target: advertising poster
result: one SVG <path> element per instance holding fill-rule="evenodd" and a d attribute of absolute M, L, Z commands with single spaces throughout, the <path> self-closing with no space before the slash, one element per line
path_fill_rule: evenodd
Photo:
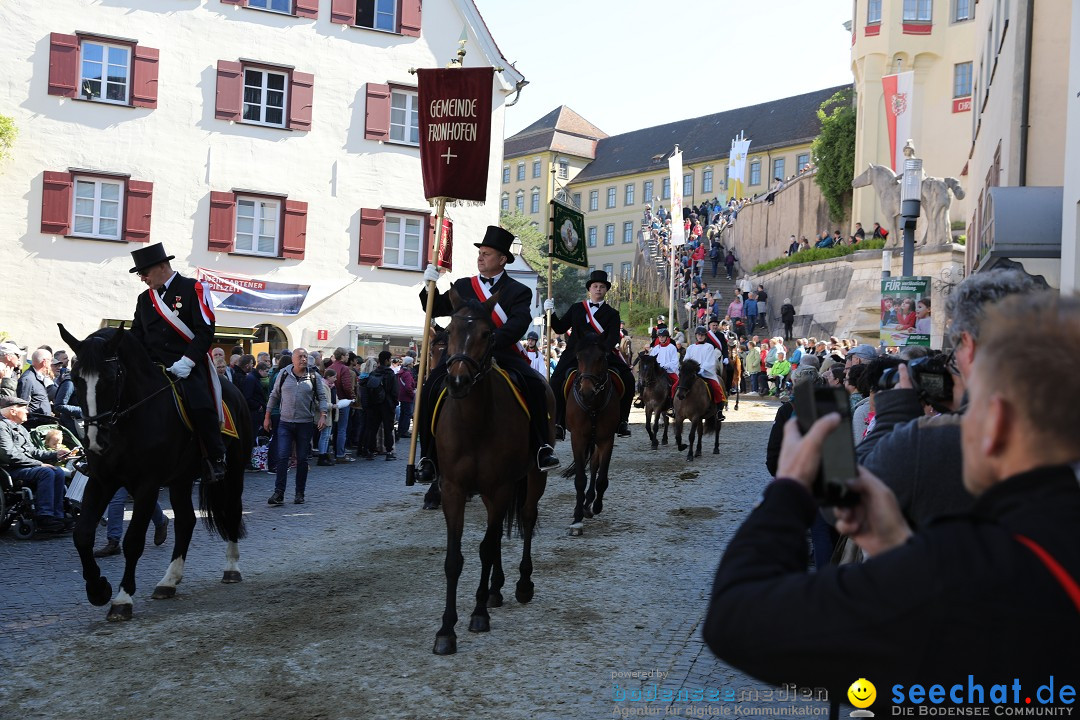
<path fill-rule="evenodd" d="M 931 279 L 927 276 L 913 276 L 911 277 L 891 277 L 882 280 L 880 331 L 880 339 L 888 346 L 930 346 L 932 305 L 930 297 Z"/>

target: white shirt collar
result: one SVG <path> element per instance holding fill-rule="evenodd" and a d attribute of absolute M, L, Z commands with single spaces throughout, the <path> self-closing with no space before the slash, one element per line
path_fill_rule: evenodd
<path fill-rule="evenodd" d="M 496 275 L 492 277 L 492 282 L 489 287 L 493 286 L 499 282 L 501 278 L 505 273 L 505 271 L 501 271 Z M 481 273 L 476 277 L 483 277 Z"/>
<path fill-rule="evenodd" d="M 178 273 L 175 270 L 173 273 L 163 285 L 163 290 L 167 290 L 169 286 Z"/>

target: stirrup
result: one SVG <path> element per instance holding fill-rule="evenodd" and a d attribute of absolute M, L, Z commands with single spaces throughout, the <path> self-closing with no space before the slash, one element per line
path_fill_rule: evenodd
<path fill-rule="evenodd" d="M 560 467 L 561 462 L 555 454 L 552 446 L 546 444 L 541 446 L 538 450 L 536 459 L 538 468 L 542 471 L 549 471 Z M 541 457 L 546 449 L 548 452 L 547 460 L 542 463 Z"/>
<path fill-rule="evenodd" d="M 431 484 L 437 478 L 437 471 L 435 467 L 434 461 L 426 457 L 421 457 L 416 464 L 416 480 L 422 484 Z"/>
<path fill-rule="evenodd" d="M 565 430 L 563 426 L 556 424 L 554 432 L 554 439 L 558 441 L 565 440 Z"/>

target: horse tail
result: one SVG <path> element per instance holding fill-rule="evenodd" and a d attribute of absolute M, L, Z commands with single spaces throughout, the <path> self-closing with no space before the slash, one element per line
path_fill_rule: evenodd
<path fill-rule="evenodd" d="M 246 536 L 246 527 L 243 519 L 241 499 L 242 493 L 243 473 L 239 473 L 239 482 L 234 477 L 234 473 L 230 468 L 222 481 L 211 483 L 201 482 L 199 492 L 199 507 L 204 513 L 204 526 L 211 532 L 215 532 L 225 541 L 237 542 Z"/>
<path fill-rule="evenodd" d="M 510 502 L 507 508 L 504 519 L 505 529 L 505 534 L 508 539 L 516 535 L 521 538 L 521 517 L 527 496 L 528 486 L 528 473 L 525 473 L 516 481 Z"/>
<path fill-rule="evenodd" d="M 590 466 L 591 458 L 595 449 L 595 442 L 590 440 L 585 450 L 585 453 L 582 461 L 587 470 Z M 576 476 L 577 468 L 577 462 L 573 461 L 569 466 L 562 474 L 562 478 L 573 478 Z"/>

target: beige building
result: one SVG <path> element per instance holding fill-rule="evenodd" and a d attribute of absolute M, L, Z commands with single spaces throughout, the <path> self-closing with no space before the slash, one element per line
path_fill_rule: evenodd
<path fill-rule="evenodd" d="M 854 173 L 859 174 L 871 163 L 890 166 L 890 145 L 882 80 L 882 76 L 914 70 L 911 137 L 928 176 L 956 177 L 967 191 L 970 183 L 964 172 L 972 124 L 972 86 L 975 33 L 976 0 L 854 0 L 851 59 L 857 102 L 857 123 Z M 854 190 L 851 222 L 860 221 L 866 227 L 884 217 L 876 194 L 870 186 Z M 954 200 L 950 213 L 953 219 L 966 218 L 970 200 Z M 910 138 L 897 138 L 898 148 Z"/>
<path fill-rule="evenodd" d="M 727 182 L 727 161 L 731 140 L 742 132 L 751 142 L 747 162 L 748 181 L 741 194 L 752 196 L 767 192 L 775 176 L 788 180 L 811 161 L 810 144 L 820 131 L 816 111 L 824 101 L 847 86 L 840 86 L 760 104 L 602 138 L 596 143 L 595 159 L 569 181 L 568 193 L 584 212 L 590 266 L 607 271 L 614 281 L 628 279 L 632 271 L 645 204 L 651 204 L 654 210 L 670 201 L 668 158 L 677 143 L 683 154 L 683 201 L 686 208 L 715 198 L 724 200 L 736 189 Z"/>
<path fill-rule="evenodd" d="M 1066 118 L 1071 96 L 1069 72 L 1070 32 L 1076 5 L 1070 0 L 984 0 L 977 5 L 974 86 L 969 168 L 970 218 L 966 262 L 969 271 L 978 271 L 1018 262 L 1030 274 L 1043 276 L 1052 287 L 1059 287 L 1061 275 L 1063 185 L 1065 180 Z M 1071 83 L 1076 85 L 1075 71 Z"/>
<path fill-rule="evenodd" d="M 597 141 L 608 136 L 567 106 L 560 106 L 504 142 L 504 159 L 501 172 L 500 209 L 504 212 L 517 211 L 530 217 L 538 224 L 546 223 L 548 216 L 548 204 L 552 197 L 564 193 L 566 186 L 587 165 L 595 158 Z"/>

